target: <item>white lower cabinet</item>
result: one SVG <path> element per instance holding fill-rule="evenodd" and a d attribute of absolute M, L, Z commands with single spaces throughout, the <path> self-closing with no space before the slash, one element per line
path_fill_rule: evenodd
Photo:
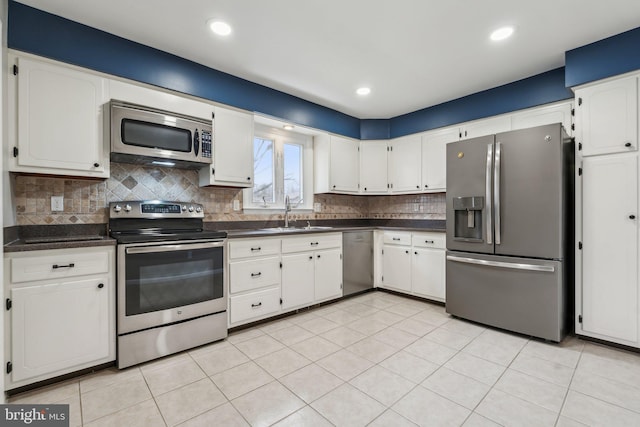
<path fill-rule="evenodd" d="M 444 302 L 445 298 L 445 234 L 440 232 L 393 232 L 385 231 L 383 235 L 381 256 L 382 260 L 382 269 L 380 286 L 409 294 Z"/>
<path fill-rule="evenodd" d="M 5 253 L 5 293 L 10 309 L 6 311 L 6 331 L 5 356 L 9 372 L 5 383 L 7 390 L 115 360 L 115 252 L 113 247 L 93 247 L 78 249 L 64 249 L 10 253 Z M 37 280 L 23 281 L 25 270 L 29 270 Z M 88 267 L 85 261 L 91 258 L 99 261 Z"/>
<path fill-rule="evenodd" d="M 306 233 L 302 235 L 243 239 L 230 239 L 229 244 L 229 328 L 260 320 L 342 296 L 342 233 Z"/>
<path fill-rule="evenodd" d="M 582 249 L 577 251 L 577 306 L 576 333 L 640 348 L 639 323 L 638 242 L 638 155 L 633 153 L 585 157 L 582 163 L 581 192 L 581 226 L 577 231 L 577 240 L 582 242 Z"/>

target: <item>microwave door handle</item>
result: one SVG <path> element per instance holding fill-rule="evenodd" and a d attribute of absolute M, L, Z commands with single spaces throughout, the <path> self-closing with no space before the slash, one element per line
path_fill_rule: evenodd
<path fill-rule="evenodd" d="M 492 237 L 493 232 L 492 227 L 492 218 L 493 216 L 491 198 L 492 165 L 493 157 L 493 143 L 487 145 L 486 175 L 485 201 L 486 211 L 486 238 L 487 244 L 493 244 Z"/>
<path fill-rule="evenodd" d="M 495 164 L 494 175 L 494 193 L 495 215 L 495 241 L 496 245 L 501 245 L 501 217 L 500 213 L 501 205 L 500 201 L 501 197 L 500 190 L 501 168 L 501 142 L 496 142 Z"/>

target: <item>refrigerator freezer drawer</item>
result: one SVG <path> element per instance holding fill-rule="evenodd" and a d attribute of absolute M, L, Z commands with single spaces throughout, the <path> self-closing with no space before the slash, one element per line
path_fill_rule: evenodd
<path fill-rule="evenodd" d="M 520 333 L 557 342 L 561 341 L 566 333 L 566 290 L 564 279 L 563 262 L 523 258 L 506 257 L 455 252 L 448 252 L 446 263 L 446 312 L 462 318 Z"/>

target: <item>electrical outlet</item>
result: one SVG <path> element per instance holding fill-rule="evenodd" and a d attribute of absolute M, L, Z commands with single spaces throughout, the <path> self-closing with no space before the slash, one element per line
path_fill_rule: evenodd
<path fill-rule="evenodd" d="M 233 200 L 233 210 L 235 211 L 239 211 L 240 209 L 240 204 L 239 200 Z"/>
<path fill-rule="evenodd" d="M 64 205 L 63 200 L 64 202 L 64 197 L 62 196 L 52 196 L 51 199 L 51 211 L 53 212 L 60 211 L 64 211 Z"/>
<path fill-rule="evenodd" d="M 317 213 L 321 212 L 321 203 L 317 202 L 313 204 L 313 211 Z"/>

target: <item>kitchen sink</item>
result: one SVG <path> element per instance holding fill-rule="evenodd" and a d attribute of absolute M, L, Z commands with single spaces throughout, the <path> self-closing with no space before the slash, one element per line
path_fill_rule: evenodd
<path fill-rule="evenodd" d="M 277 227 L 257 229 L 259 231 L 276 233 L 287 232 L 299 232 L 319 230 L 326 230 L 331 229 L 334 227 L 324 226 L 312 226 L 308 227 Z"/>

